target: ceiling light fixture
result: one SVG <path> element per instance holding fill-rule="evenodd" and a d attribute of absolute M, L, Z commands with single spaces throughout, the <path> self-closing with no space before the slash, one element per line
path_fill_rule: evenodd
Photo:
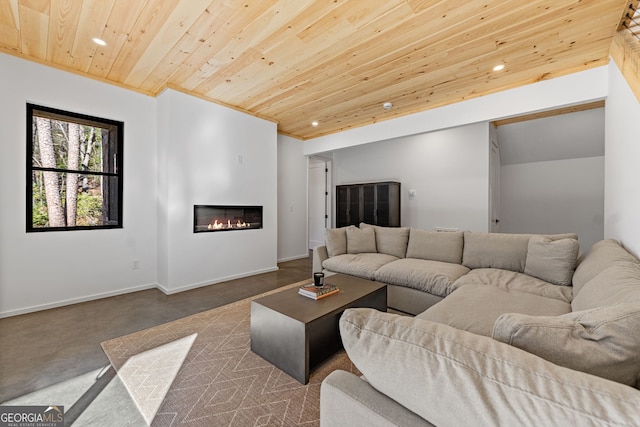
<path fill-rule="evenodd" d="M 384 103 L 383 104 L 383 108 L 386 110 L 388 110 L 392 108 L 393 106 L 394 105 L 390 102 L 386 102 Z"/>
<path fill-rule="evenodd" d="M 503 64 L 499 64 L 493 67 L 493 71 L 500 71 L 504 69 L 505 67 L 505 65 Z"/>
<path fill-rule="evenodd" d="M 310 124 L 314 127 L 316 127 L 320 124 L 319 123 L 318 121 L 314 121 Z"/>
<path fill-rule="evenodd" d="M 108 44 L 103 40 L 99 38 L 95 37 L 91 39 L 93 40 L 92 41 L 97 44 L 101 46 L 105 46 Z"/>

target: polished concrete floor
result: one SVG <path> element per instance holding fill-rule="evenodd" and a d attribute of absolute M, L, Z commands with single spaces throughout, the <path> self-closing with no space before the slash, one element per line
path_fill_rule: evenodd
<path fill-rule="evenodd" d="M 168 296 L 156 289 L 142 291 L 8 318 L 0 319 L 0 403 L 64 381 L 103 367 L 109 363 L 100 346 L 101 342 L 223 305 L 311 277 L 311 257 L 282 263 L 276 271 L 220 283 Z"/>

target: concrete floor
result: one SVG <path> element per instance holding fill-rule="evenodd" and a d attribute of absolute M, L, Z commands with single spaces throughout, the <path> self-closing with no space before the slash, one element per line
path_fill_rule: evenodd
<path fill-rule="evenodd" d="M 282 263 L 276 271 L 216 284 L 168 296 L 156 289 L 142 291 L 8 318 L 0 319 L 0 402 L 4 402 L 104 367 L 109 363 L 100 346 L 101 342 L 220 306 L 311 277 L 311 257 Z"/>

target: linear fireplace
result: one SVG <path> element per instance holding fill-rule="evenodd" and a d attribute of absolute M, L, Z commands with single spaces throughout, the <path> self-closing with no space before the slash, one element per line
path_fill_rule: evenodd
<path fill-rule="evenodd" d="M 211 205 L 194 205 L 194 233 L 239 230 L 258 229 L 262 229 L 263 211 L 263 206 L 233 206 Z"/>

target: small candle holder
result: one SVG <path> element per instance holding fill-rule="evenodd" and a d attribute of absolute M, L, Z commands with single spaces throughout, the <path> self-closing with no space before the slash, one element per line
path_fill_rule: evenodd
<path fill-rule="evenodd" d="M 313 274 L 314 281 L 314 285 L 318 288 L 322 288 L 324 285 L 324 273 L 320 272 L 317 272 Z"/>

